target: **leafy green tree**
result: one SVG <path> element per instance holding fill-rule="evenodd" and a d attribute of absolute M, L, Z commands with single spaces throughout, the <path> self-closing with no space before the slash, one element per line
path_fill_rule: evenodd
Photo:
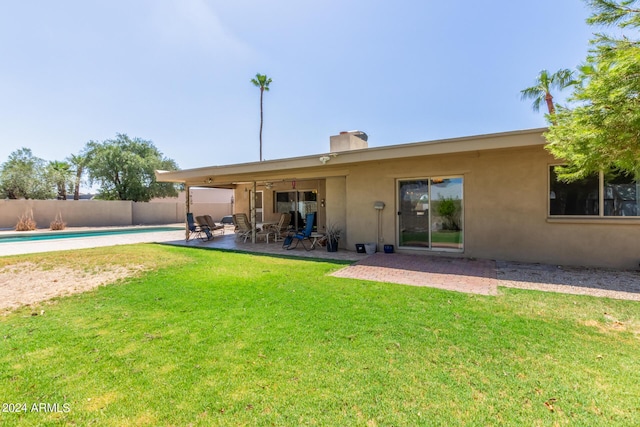
<path fill-rule="evenodd" d="M 260 132 L 259 136 L 260 142 L 260 161 L 264 160 L 263 159 L 262 150 L 262 141 L 263 119 L 263 97 L 264 91 L 269 91 L 269 85 L 273 80 L 264 75 L 258 73 L 255 78 L 250 81 L 256 86 L 260 88 Z"/>
<path fill-rule="evenodd" d="M 0 189 L 4 198 L 15 199 L 49 199 L 55 197 L 54 186 L 47 171 L 46 162 L 42 159 L 34 156 L 31 150 L 27 148 L 22 148 L 11 153 L 8 158 L 7 162 L 2 164 L 0 172 Z"/>
<path fill-rule="evenodd" d="M 540 108 L 542 101 L 546 103 L 549 115 L 553 116 L 555 113 L 555 108 L 551 91 L 553 89 L 562 90 L 571 85 L 575 84 L 572 71 L 568 69 L 561 69 L 552 74 L 545 70 L 541 70 L 534 85 L 521 91 L 521 96 L 522 100 L 533 100 L 532 108 L 537 112 Z"/>
<path fill-rule="evenodd" d="M 50 161 L 47 166 L 47 173 L 50 180 L 55 186 L 57 190 L 57 198 L 60 200 L 67 200 L 67 189 L 69 185 L 73 183 L 73 176 L 74 174 L 69 163 L 60 161 Z"/>
<path fill-rule="evenodd" d="M 559 107 L 551 126 L 545 136 L 548 142 L 547 148 L 553 155 L 566 161 L 567 165 L 557 170 L 559 178 L 569 181 L 579 179 L 601 170 L 617 169 L 622 172 L 640 178 L 640 42 L 627 36 L 612 37 L 602 34 L 596 34 L 591 42 L 593 46 L 584 65 L 579 68 L 578 84 L 569 100 L 573 107 Z M 594 12 L 587 22 L 593 25 L 617 25 L 621 32 L 630 27 L 630 34 L 637 36 L 640 25 L 640 9 L 633 7 L 639 0 L 587 0 L 587 4 L 593 8 Z"/>
<path fill-rule="evenodd" d="M 98 198 L 106 200 L 129 200 L 139 202 L 147 201 L 155 197 L 176 197 L 177 193 L 175 186 L 170 183 L 158 183 L 155 178 L 154 170 L 178 170 L 176 161 L 166 158 L 151 142 L 137 138 L 130 139 L 126 134 L 117 134 L 116 139 L 106 140 L 101 143 L 93 141 L 88 142 L 85 148 L 87 158 L 86 167 L 90 184 L 98 183 L 100 187 Z"/>

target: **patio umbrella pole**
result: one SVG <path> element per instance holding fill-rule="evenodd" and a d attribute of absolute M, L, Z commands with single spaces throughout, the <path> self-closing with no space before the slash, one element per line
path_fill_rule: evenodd
<path fill-rule="evenodd" d="M 381 210 L 377 210 L 377 220 L 376 239 L 376 251 L 378 251 L 378 247 L 380 239 L 380 235 L 381 221 Z"/>

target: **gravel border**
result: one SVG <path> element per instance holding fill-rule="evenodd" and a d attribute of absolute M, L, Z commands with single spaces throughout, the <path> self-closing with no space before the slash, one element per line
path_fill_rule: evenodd
<path fill-rule="evenodd" d="M 640 301 L 640 271 L 606 269 L 600 268 L 556 266 L 543 264 L 532 264 L 503 261 L 496 261 L 496 269 L 498 286 L 514 288 L 603 297 Z"/>

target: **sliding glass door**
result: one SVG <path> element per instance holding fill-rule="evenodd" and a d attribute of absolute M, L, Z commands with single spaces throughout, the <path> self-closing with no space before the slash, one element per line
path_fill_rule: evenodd
<path fill-rule="evenodd" d="M 274 204 L 274 212 L 279 213 L 291 213 L 292 217 L 292 221 L 291 225 L 297 229 L 304 228 L 304 219 L 308 213 L 317 212 L 317 189 L 312 190 L 288 191 L 283 192 L 279 191 L 275 193 Z M 317 214 L 314 218 L 314 227 L 317 227 Z"/>
<path fill-rule="evenodd" d="M 429 218 L 429 179 L 422 180 L 400 181 L 399 184 L 398 216 L 399 230 L 398 242 L 400 247 L 430 247 Z"/>
<path fill-rule="evenodd" d="M 463 177 L 431 177 L 429 178 L 398 181 L 398 247 L 422 248 L 459 251 L 463 250 L 464 235 L 463 230 Z"/>

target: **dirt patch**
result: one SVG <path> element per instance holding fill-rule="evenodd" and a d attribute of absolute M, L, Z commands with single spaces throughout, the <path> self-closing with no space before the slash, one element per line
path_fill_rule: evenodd
<path fill-rule="evenodd" d="M 0 311 L 12 310 L 23 305 L 28 305 L 47 300 L 55 297 L 84 292 L 105 284 L 112 283 L 120 279 L 133 276 L 142 270 L 140 266 L 126 267 L 116 265 L 85 270 L 74 269 L 67 267 L 58 267 L 50 269 L 42 269 L 34 263 L 25 262 L 0 268 Z"/>

